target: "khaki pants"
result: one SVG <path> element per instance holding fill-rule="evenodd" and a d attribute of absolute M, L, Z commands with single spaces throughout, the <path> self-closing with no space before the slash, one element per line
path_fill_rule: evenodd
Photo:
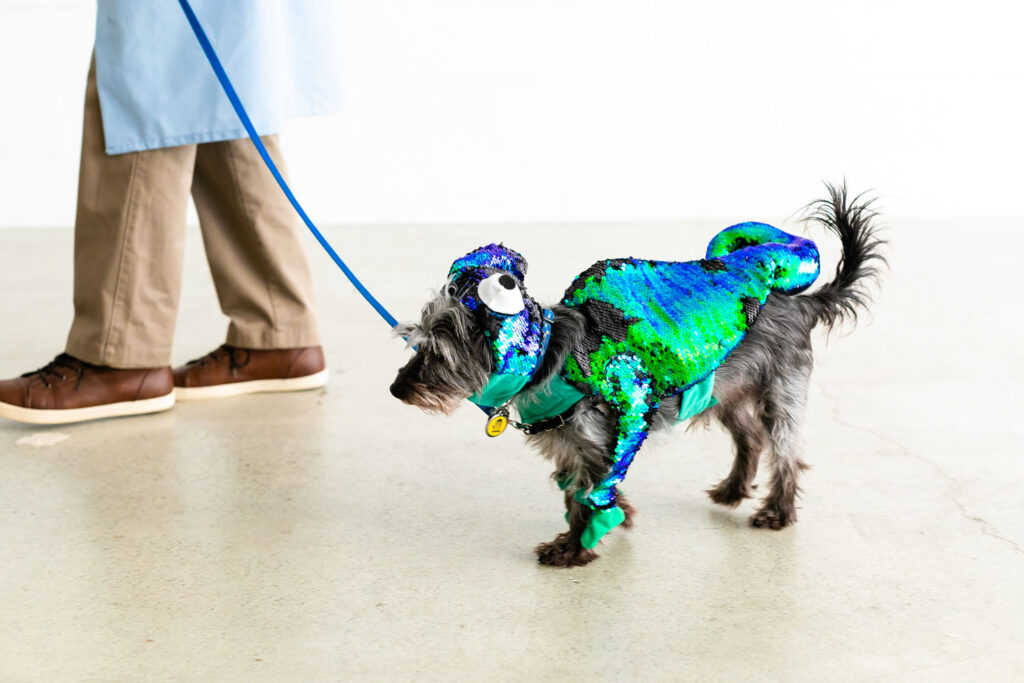
<path fill-rule="evenodd" d="M 94 63 L 87 82 L 75 234 L 74 293 L 75 315 L 65 351 L 89 363 L 122 368 L 154 367 L 169 365 L 182 278 L 186 211 L 190 191 L 197 209 L 207 258 L 222 311 L 230 318 L 226 343 L 245 348 L 286 348 L 319 345 L 311 278 L 300 239 L 298 218 L 248 139 L 172 147 L 110 156 L 105 153 Z M 277 166 L 284 171 L 276 135 L 262 138 Z"/>

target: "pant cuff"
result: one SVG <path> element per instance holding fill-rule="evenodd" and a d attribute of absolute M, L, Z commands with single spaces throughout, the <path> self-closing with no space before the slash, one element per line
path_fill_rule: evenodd
<path fill-rule="evenodd" d="M 238 328 L 232 324 L 228 330 L 226 344 L 240 348 L 257 349 L 282 349 L 312 347 L 321 345 L 320 337 L 318 329 L 292 330 L 272 330 L 250 331 Z"/>
<path fill-rule="evenodd" d="M 171 356 L 171 348 L 145 349 L 128 349 L 107 345 L 92 344 L 69 339 L 65 349 L 65 353 L 91 364 L 120 369 L 144 369 L 170 366 Z"/>

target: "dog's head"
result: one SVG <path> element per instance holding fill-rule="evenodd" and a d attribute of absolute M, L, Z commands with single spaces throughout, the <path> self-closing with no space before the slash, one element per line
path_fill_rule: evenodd
<path fill-rule="evenodd" d="M 491 244 L 471 252 L 453 263 L 445 287 L 424 306 L 419 323 L 404 323 L 396 327 L 396 333 L 405 336 L 418 353 L 399 372 L 390 392 L 400 400 L 432 412 L 451 413 L 466 398 L 485 406 L 501 405 L 509 388 L 522 387 L 529 381 L 542 357 L 550 325 L 542 308 L 526 292 L 523 282 L 528 264 L 519 253 L 501 245 Z"/>

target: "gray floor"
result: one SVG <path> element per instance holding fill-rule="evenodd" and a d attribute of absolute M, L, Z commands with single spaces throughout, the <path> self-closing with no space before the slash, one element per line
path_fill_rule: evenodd
<path fill-rule="evenodd" d="M 448 419 L 425 416 L 391 399 L 386 387 L 407 353 L 322 255 L 313 252 L 332 382 L 327 391 L 179 406 L 168 414 L 50 429 L 0 423 L 0 680 L 14 680 L 633 680 L 1024 680 L 1024 475 L 1020 263 L 1013 258 L 1024 220 L 944 221 L 891 224 L 893 266 L 873 313 L 852 335 L 820 335 L 805 438 L 809 463 L 799 525 L 778 533 L 747 527 L 753 501 L 734 511 L 715 508 L 701 491 L 728 471 L 731 447 L 723 432 L 671 433 L 644 448 L 624 487 L 640 510 L 635 530 L 609 536 L 600 560 L 584 569 L 554 570 L 536 566 L 531 548 L 563 529 L 559 496 L 547 478 L 549 467 L 513 433 L 488 440 L 480 413 L 470 406 Z M 329 233 L 351 264 L 399 317 L 414 317 L 430 289 L 440 283 L 452 259 L 487 241 L 502 239 L 532 261 L 527 283 L 539 298 L 553 300 L 573 275 L 598 257 L 694 258 L 720 223 L 635 226 L 349 228 Z M 40 366 L 61 349 L 70 314 L 70 231 L 0 231 L 0 377 Z M 195 233 L 191 234 L 175 361 L 200 355 L 220 342 L 224 330 Z M 819 237 L 830 273 L 837 254 L 829 237 Z"/>

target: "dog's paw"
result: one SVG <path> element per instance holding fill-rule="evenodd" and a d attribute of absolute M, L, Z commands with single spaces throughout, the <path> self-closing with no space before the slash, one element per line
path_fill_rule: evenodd
<path fill-rule="evenodd" d="M 592 550 L 582 548 L 577 540 L 572 538 L 569 532 L 560 533 L 553 541 L 539 544 L 535 549 L 540 564 L 548 566 L 561 567 L 572 567 L 583 566 L 598 558 L 598 554 Z"/>
<path fill-rule="evenodd" d="M 795 511 L 789 511 L 779 508 L 767 506 L 757 511 L 750 519 L 751 526 L 762 528 L 766 528 L 774 530 L 778 530 L 792 524 L 796 521 L 796 515 Z"/>
<path fill-rule="evenodd" d="M 617 498 L 616 502 L 618 506 L 623 512 L 625 516 L 621 524 L 624 529 L 631 529 L 634 523 L 633 518 L 637 511 L 635 507 L 623 496 L 620 494 Z"/>
<path fill-rule="evenodd" d="M 706 491 L 710 498 L 714 503 L 734 508 L 740 504 L 744 499 L 753 497 L 753 487 L 734 480 L 727 477 L 716 486 Z"/>

